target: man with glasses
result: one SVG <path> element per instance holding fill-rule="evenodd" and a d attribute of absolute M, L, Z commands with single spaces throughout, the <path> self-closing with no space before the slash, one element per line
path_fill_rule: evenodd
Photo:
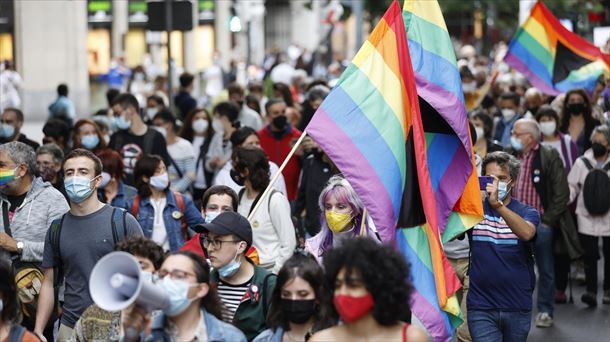
<path fill-rule="evenodd" d="M 235 212 L 222 212 L 211 222 L 198 227 L 204 234 L 204 247 L 207 251 L 211 265 L 214 269 L 211 273 L 211 281 L 217 284 L 219 295 L 224 305 L 223 312 L 223 320 L 236 326 L 251 340 L 267 328 L 266 323 L 267 314 L 271 303 L 271 295 L 275 286 L 276 276 L 257 266 L 246 254 L 252 243 L 252 229 L 247 219 Z"/>
<path fill-rule="evenodd" d="M 570 193 L 565 172 L 561 158 L 556 149 L 539 144 L 541 137 L 540 125 L 533 119 L 521 119 L 516 121 L 512 130 L 511 145 L 515 156 L 519 159 L 522 169 L 514 186 L 512 196 L 519 201 L 536 209 L 541 214 L 541 224 L 536 228 L 535 251 L 536 263 L 539 273 L 537 304 L 538 312 L 535 322 L 537 327 L 545 328 L 553 325 L 553 316 L 555 289 L 554 234 L 567 245 L 579 244 L 574 226 L 568 227 L 560 222 L 563 217 L 566 212 Z M 564 228 L 574 237 L 566 240 L 561 232 Z"/>

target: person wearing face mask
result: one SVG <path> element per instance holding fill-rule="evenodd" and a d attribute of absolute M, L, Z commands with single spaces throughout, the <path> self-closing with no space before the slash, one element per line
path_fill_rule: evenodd
<path fill-rule="evenodd" d="M 160 96 L 156 95 L 150 95 L 146 101 L 146 109 L 145 107 L 146 116 L 145 123 L 151 124 L 156 114 L 161 110 L 166 108 L 164 100 Z"/>
<path fill-rule="evenodd" d="M 149 318 L 144 309 L 137 305 L 132 306 L 122 311 L 121 316 L 122 332 L 142 332 L 122 335 L 121 341 L 129 342 L 134 341 L 199 341 L 246 342 L 244 334 L 237 328 L 221 320 L 221 314 L 222 306 L 216 289 L 211 282 L 212 276 L 209 266 L 198 256 L 189 252 L 177 252 L 169 255 L 163 263 L 158 273 L 157 287 L 166 292 L 169 298 L 169 306 L 163 310 L 161 314 L 154 316 L 148 325 Z"/>
<path fill-rule="evenodd" d="M 380 242 L 380 239 L 369 217 L 365 217 L 363 204 L 352 187 L 346 179 L 339 175 L 331 177 L 319 197 L 318 205 L 322 213 L 320 221 L 321 225 L 320 233 L 305 241 L 305 250 L 309 252 L 321 263 L 323 259 L 328 251 L 343 244 L 349 239 L 359 236 L 366 236 Z"/>
<path fill-rule="evenodd" d="M 24 116 L 22 111 L 16 108 L 5 108 L 0 117 L 0 144 L 6 143 L 12 141 L 18 141 L 30 146 L 35 149 L 39 147 L 38 143 L 27 138 L 25 134 L 21 133 L 21 129 L 24 121 Z"/>
<path fill-rule="evenodd" d="M 0 232 L 0 254 L 8 252 L 15 261 L 14 267 L 18 268 L 19 264 L 29 262 L 39 264 L 43 259 L 45 235 L 52 222 L 70 209 L 64 196 L 49 183 L 36 176 L 36 159 L 34 150 L 29 146 L 20 142 L 9 142 L 0 145 L 0 211 L 3 223 L 3 228 Z M 23 325 L 34 331 L 35 315 L 31 314 L 24 317 Z M 49 338 L 53 336 L 53 325 L 49 324 L 44 333 Z"/>
<path fill-rule="evenodd" d="M 324 268 L 326 272 L 326 283 L 329 287 L 335 310 L 343 324 L 319 331 L 311 337 L 310 342 L 329 341 L 429 341 L 429 338 L 422 329 L 411 324 L 410 299 L 413 288 L 410 278 L 410 269 L 403 256 L 392 247 L 378 244 L 367 238 L 357 238 L 350 242 L 330 251 L 324 261 Z"/>
<path fill-rule="evenodd" d="M 544 146 L 539 143 L 541 136 L 540 127 L 536 121 L 529 119 L 520 119 L 514 125 L 511 138 L 512 151 L 521 163 L 521 171 L 513 188 L 512 197 L 538 210 L 541 216 L 541 224 L 536 227 L 535 253 L 539 276 L 538 285 L 537 307 L 539 312 L 536 317 L 536 326 L 543 328 L 553 326 L 553 319 L 555 288 L 555 241 L 562 246 L 562 254 L 566 254 L 574 260 L 582 257 L 582 251 L 571 215 L 567 207 L 569 198 L 569 190 L 565 170 L 559 154 L 555 149 Z"/>
<path fill-rule="evenodd" d="M 191 186 L 195 179 L 196 175 L 196 156 L 193 151 L 193 148 L 190 142 L 176 135 L 176 120 L 173 114 L 168 109 L 163 109 L 155 115 L 153 122 L 154 126 L 163 131 L 167 142 L 167 149 L 171 159 L 171 163 L 168 168 L 172 191 L 187 193 L 191 193 Z"/>
<path fill-rule="evenodd" d="M 242 126 L 250 127 L 258 131 L 263 127 L 263 123 L 260 115 L 250 108 L 245 104 L 245 89 L 238 83 L 234 82 L 234 83 L 229 84 L 227 88 L 229 99 L 232 103 L 236 104 L 240 109 L 239 115 L 237 120 L 239 120 Z"/>
<path fill-rule="evenodd" d="M 516 121 L 522 117 L 518 112 L 520 102 L 520 98 L 518 94 L 511 92 L 507 92 L 500 95 L 499 102 L 499 107 L 503 116 L 497 121 L 494 137 L 495 140 L 499 141 L 502 146 L 510 146 L 511 132 L 513 126 Z"/>
<path fill-rule="evenodd" d="M 272 302 L 268 318 L 270 328 L 264 331 L 255 338 L 253 342 L 281 342 L 285 339 L 292 341 L 307 341 L 311 335 L 320 330 L 328 328 L 336 324 L 327 290 L 326 289 L 323 269 L 309 253 L 298 251 L 288 259 L 278 274 L 275 288 L 272 294 Z"/>
<path fill-rule="evenodd" d="M 292 254 L 296 245 L 295 229 L 292 221 L 290 205 L 285 195 L 274 189 L 267 193 L 266 197 L 262 197 L 263 193 L 268 186 L 270 181 L 268 160 L 265 154 L 260 148 L 250 147 L 241 147 L 234 150 L 232 176 L 235 182 L 245 186 L 238 194 L 238 212 L 245 217 L 249 217 L 254 229 L 253 243 L 259 254 L 261 266 L 277 274 L 283 264 Z M 252 212 L 260 201 L 260 205 L 256 213 Z"/>
<path fill-rule="evenodd" d="M 239 111 L 239 107 L 230 102 L 221 102 L 216 105 L 213 110 L 214 119 L 212 121 L 212 126 L 215 132 L 222 134 L 222 156 L 215 157 L 208 162 L 211 171 L 215 174 L 231 159 L 233 148 L 230 140 L 231 134 L 241 127 L 241 124 L 238 119 Z"/>
<path fill-rule="evenodd" d="M 239 129 L 235 130 L 231 136 L 230 141 L 233 148 L 244 147 L 251 147 L 260 148 L 260 138 L 256 130 L 250 127 L 240 127 Z M 233 167 L 232 161 L 228 161 L 218 172 L 213 179 L 213 185 L 227 185 L 237 193 L 239 193 L 242 188 L 243 190 L 243 185 L 238 185 L 233 179 L 231 175 L 231 171 Z M 281 173 L 273 186 L 276 190 L 286 195 L 286 187 L 284 178 Z M 271 161 L 269 161 L 269 174 L 270 178 L 274 176 L 279 169 L 278 165 Z"/>
<path fill-rule="evenodd" d="M 110 149 L 104 149 L 97 154 L 102 163 L 101 181 L 99 186 L 98 197 L 101 202 L 109 204 L 114 207 L 122 208 L 127 210 L 131 209 L 130 205 L 137 194 L 136 188 L 125 184 L 123 181 L 124 176 L 123 167 L 123 163 L 118 152 Z"/>
<path fill-rule="evenodd" d="M 543 105 L 538 111 L 536 115 L 536 120 L 539 124 L 542 135 L 541 138 L 541 144 L 553 148 L 559 152 L 561 158 L 567 174 L 578 157 L 580 153 L 577 144 L 572 140 L 570 136 L 559 131 L 559 117 L 556 111 L 551 106 Z"/>
<path fill-rule="evenodd" d="M 580 238 L 585 251 L 584 259 L 585 269 L 586 292 L 581 298 L 582 302 L 591 307 L 597 306 L 598 279 L 599 239 L 603 239 L 603 246 L 602 253 L 604 261 L 603 270 L 603 295 L 602 300 L 603 304 L 610 304 L 610 210 L 603 212 L 604 207 L 598 212 L 592 213 L 586 199 L 592 195 L 584 192 L 592 190 L 585 185 L 590 173 L 597 172 L 596 177 L 603 177 L 603 173 L 610 175 L 610 126 L 602 125 L 594 129 L 591 138 L 592 148 L 586 151 L 584 155 L 576 161 L 568 177 L 568 181 L 570 189 L 570 202 L 576 201 L 576 213 Z M 597 194 L 593 199 L 599 205 L 606 205 L 606 209 L 610 201 L 609 192 Z"/>
<path fill-rule="evenodd" d="M 471 252 L 469 270 L 470 283 L 467 299 L 468 321 L 469 331 L 474 341 L 497 341 L 508 340 L 525 342 L 531 326 L 532 295 L 535 283 L 534 262 L 530 242 L 535 236 L 540 217 L 536 209 L 513 198 L 513 191 L 518 182 L 521 167 L 519 161 L 513 156 L 505 152 L 497 151 L 486 155 L 482 165 L 483 176 L 492 176 L 494 181 L 486 186 L 484 204 L 484 219 L 468 232 Z"/>
<path fill-rule="evenodd" d="M 270 309 L 273 290 L 276 282 L 276 276 L 255 264 L 250 258 L 245 255 L 253 242 L 253 230 L 247 219 L 236 212 L 223 212 L 210 223 L 197 227 L 198 231 L 204 234 L 204 246 L 208 253 L 210 263 L 213 269 L 210 276 L 212 285 L 217 288 L 223 305 L 222 318 L 226 323 L 231 323 L 243 332 L 250 341 L 267 328 L 267 317 Z"/>
<path fill-rule="evenodd" d="M 56 145 L 52 143 L 40 146 L 36 151 L 36 163 L 37 173 L 43 180 L 52 184 L 54 188 L 61 192 L 63 194 L 67 201 L 70 201 L 65 191 L 62 171 L 62 167 L 64 155 L 63 151 Z"/>
<path fill-rule="evenodd" d="M 94 121 L 90 119 L 80 119 L 75 123 L 73 130 L 73 149 L 83 148 L 91 151 L 95 153 L 105 148 L 106 148 L 106 142 L 102 134 L 100 129 Z"/>
<path fill-rule="evenodd" d="M 138 220 L 146 237 L 151 239 L 161 246 L 166 251 L 177 251 L 192 235 L 188 229 L 205 222 L 190 198 L 179 193 L 170 190 L 170 184 L 169 175 L 165 164 L 159 156 L 151 155 L 145 155 L 136 164 L 134 172 L 138 194 L 130 204 L 131 212 Z"/>
<path fill-rule="evenodd" d="M 286 103 L 281 98 L 272 98 L 265 104 L 269 124 L 259 131 L 260 141 L 260 145 L 272 162 L 281 165 L 291 150 L 295 141 L 301 136 L 302 132 L 292 126 L 288 121 L 286 114 Z M 295 201 L 298 189 L 298 182 L 301 169 L 299 162 L 296 158 L 291 158 L 282 172 L 286 182 L 287 196 L 289 201 Z"/>
<path fill-rule="evenodd" d="M 118 342 L 120 337 L 120 322 L 121 318 L 120 311 L 112 312 L 103 310 L 96 304 L 92 304 L 83 313 L 74 326 L 73 339 L 78 342 L 95 341 L 107 341 Z M 127 238 L 117 243 L 114 250 L 126 252 L 134 256 L 138 261 L 142 271 L 141 276 L 149 282 L 154 282 L 157 276 L 156 272 L 160 269 L 165 257 L 164 252 L 161 247 L 152 241 L 141 236 Z"/>
<path fill-rule="evenodd" d="M 64 304 L 57 341 L 65 341 L 71 338 L 74 325 L 86 308 L 93 303 L 89 293 L 89 278 L 91 270 L 100 258 L 114 250 L 115 234 L 117 230 L 124 232 L 123 237 L 142 236 L 142 231 L 136 219 L 124 210 L 112 207 L 99 201 L 97 195 L 97 190 L 101 182 L 102 163 L 91 151 L 83 149 L 75 149 L 66 156 L 63 167 L 65 178 L 64 185 L 70 201 L 70 211 L 52 223 L 46 233 L 43 257 L 41 267 L 44 271 L 44 278 L 37 306 L 35 332 L 41 338 L 43 330 L 47 324 L 55 303 L 54 289 L 55 283 L 55 272 L 59 272 L 58 279 L 65 279 Z M 116 219 L 117 213 L 122 217 L 121 221 Z M 120 226 L 114 226 L 116 221 L 121 222 Z"/>
<path fill-rule="evenodd" d="M 493 121 L 491 117 L 482 111 L 476 111 L 471 117 L 471 121 L 474 127 L 476 134 L 476 139 L 473 145 L 475 153 L 482 158 L 483 158 L 489 153 L 502 150 L 503 149 L 499 142 L 492 139 Z"/>
<path fill-rule="evenodd" d="M 162 134 L 156 130 L 148 127 L 144 122 L 140 112 L 139 104 L 136 98 L 130 94 L 124 93 L 117 96 L 112 103 L 112 109 L 118 130 L 111 137 L 108 147 L 120 153 L 123 161 L 125 176 L 125 183 L 129 185 L 135 185 L 135 180 L 133 175 L 136 162 L 144 155 L 149 155 L 154 154 L 162 157 L 166 165 L 170 165 L 171 159 L 167 150 L 167 144 Z"/>
<path fill-rule="evenodd" d="M 58 119 L 52 119 L 47 121 L 44 125 L 42 130 L 44 135 L 42 140 L 43 144 L 54 143 L 61 148 L 65 155 L 70 152 L 70 142 L 71 130 L 67 123 L 62 120 Z"/>
<path fill-rule="evenodd" d="M 574 89 L 567 92 L 564 99 L 562 109 L 560 131 L 565 134 L 569 135 L 574 142 L 579 146 L 579 156 L 591 147 L 590 137 L 594 128 L 601 123 L 592 116 L 592 109 L 590 100 L 586 92 L 582 89 Z"/>
<path fill-rule="evenodd" d="M 216 131 L 211 123 L 208 111 L 203 108 L 196 108 L 189 113 L 185 119 L 180 135 L 184 139 L 191 143 L 193 153 L 196 157 L 195 162 L 195 179 L 192 186 L 193 197 L 197 203 L 207 188 L 211 185 L 215 169 L 211 162 L 213 160 L 219 160 L 223 158 L 223 133 Z"/>

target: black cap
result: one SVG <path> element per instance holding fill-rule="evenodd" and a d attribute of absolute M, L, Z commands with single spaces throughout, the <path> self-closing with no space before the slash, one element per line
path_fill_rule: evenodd
<path fill-rule="evenodd" d="M 231 234 L 235 235 L 244 241 L 250 246 L 252 245 L 252 229 L 248 220 L 241 215 L 235 212 L 221 212 L 211 223 L 194 226 L 194 231 L 201 233 L 206 233 L 210 232 L 219 235 L 227 235 Z"/>

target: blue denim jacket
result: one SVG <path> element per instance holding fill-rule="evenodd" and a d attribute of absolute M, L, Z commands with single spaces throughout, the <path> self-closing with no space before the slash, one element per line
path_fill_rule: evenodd
<path fill-rule="evenodd" d="M 163 211 L 163 217 L 171 251 L 177 251 L 185 242 L 181 227 L 182 221 L 181 212 L 174 195 L 172 191 L 166 191 L 166 205 Z M 140 200 L 137 217 L 136 218 L 142 228 L 144 235 L 148 238 L 152 237 L 155 213 L 149 197 L 145 197 Z M 184 219 L 188 227 L 192 229 L 196 225 L 205 223 L 200 211 L 195 206 L 191 199 L 183 195 L 184 207 Z M 129 207 L 131 208 L 133 204 L 133 199 Z"/>
<path fill-rule="evenodd" d="M 125 209 L 126 210 L 131 213 L 131 208 L 130 204 L 133 203 L 133 199 L 137 194 L 137 189 L 131 186 L 125 184 L 121 181 L 118 185 L 118 189 L 117 194 L 114 198 L 110 204 L 111 206 Z M 98 189 L 98 199 L 103 202 L 107 203 L 103 189 Z"/>

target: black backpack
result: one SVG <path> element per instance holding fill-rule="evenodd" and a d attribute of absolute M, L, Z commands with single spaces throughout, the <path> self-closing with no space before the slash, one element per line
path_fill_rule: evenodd
<path fill-rule="evenodd" d="M 607 173 L 610 169 L 610 162 L 606 163 L 602 168 L 594 168 L 590 161 L 586 157 L 581 157 L 581 159 L 589 171 L 585 179 L 582 189 L 582 194 L 585 207 L 592 216 L 598 216 L 605 215 L 610 209 L 610 178 Z"/>

